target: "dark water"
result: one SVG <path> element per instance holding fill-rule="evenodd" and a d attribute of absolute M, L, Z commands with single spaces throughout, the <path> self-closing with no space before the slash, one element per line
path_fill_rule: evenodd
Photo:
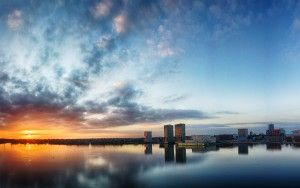
<path fill-rule="evenodd" d="M 293 146 L 277 145 L 262 145 L 252 146 L 242 145 L 238 147 L 220 148 L 213 147 L 205 149 L 180 149 L 173 146 L 163 147 L 156 145 L 94 146 L 69 146 L 47 145 L 21 145 L 2 144 L 0 147 L 0 187 L 82 187 L 86 188 L 93 187 L 296 187 L 300 187 L 300 149 Z"/>

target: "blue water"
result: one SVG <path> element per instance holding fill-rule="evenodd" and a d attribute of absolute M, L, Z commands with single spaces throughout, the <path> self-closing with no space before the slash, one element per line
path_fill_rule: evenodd
<path fill-rule="evenodd" d="M 242 145 L 234 147 L 221 148 L 213 147 L 202 149 L 184 149 L 173 146 L 145 145 L 99 146 L 30 145 L 17 144 L 19 145 L 4 144 L 0 144 L 0 187 L 82 187 L 86 188 L 91 187 L 300 187 L 300 148 L 288 145 L 258 145 L 252 146 Z"/>

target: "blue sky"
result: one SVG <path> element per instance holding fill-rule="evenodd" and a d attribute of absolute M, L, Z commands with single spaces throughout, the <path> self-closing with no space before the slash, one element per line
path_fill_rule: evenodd
<path fill-rule="evenodd" d="M 239 125 L 274 122 L 283 125 L 290 124 L 299 125 L 300 103 L 298 82 L 300 73 L 299 55 L 300 47 L 300 4 L 296 1 L 194 1 L 169 0 L 161 1 L 101 0 L 76 1 L 58 0 L 50 2 L 42 1 L 4 1 L 0 1 L 0 123 L 3 131 L 9 130 L 40 129 L 50 130 L 62 128 L 91 136 L 94 131 L 108 135 L 136 135 L 144 129 L 154 130 L 158 135 L 162 124 L 169 123 L 184 122 L 191 126 L 228 124 Z"/>

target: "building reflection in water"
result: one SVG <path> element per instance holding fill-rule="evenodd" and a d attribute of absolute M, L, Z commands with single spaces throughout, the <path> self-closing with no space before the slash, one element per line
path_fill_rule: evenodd
<path fill-rule="evenodd" d="M 152 152 L 152 144 L 147 144 L 146 143 L 144 152 L 147 156 L 148 155 L 150 154 L 151 156 Z"/>
<path fill-rule="evenodd" d="M 203 153 L 211 151 L 217 151 L 220 149 L 215 145 L 210 146 L 204 147 L 192 148 L 192 153 Z"/>
<path fill-rule="evenodd" d="M 176 163 L 186 163 L 186 148 L 176 147 Z"/>
<path fill-rule="evenodd" d="M 266 149 L 269 150 L 281 150 L 281 144 L 279 143 L 267 143 L 266 145 Z"/>
<path fill-rule="evenodd" d="M 248 144 L 239 144 L 238 147 L 238 154 L 241 155 L 248 155 L 248 151 L 249 153 L 248 148 Z"/>
<path fill-rule="evenodd" d="M 168 144 L 167 143 L 164 147 L 165 153 L 165 162 L 173 162 L 174 160 L 174 145 Z"/>

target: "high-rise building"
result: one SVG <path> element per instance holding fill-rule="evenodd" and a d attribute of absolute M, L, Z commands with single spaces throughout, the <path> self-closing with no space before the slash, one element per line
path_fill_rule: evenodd
<path fill-rule="evenodd" d="M 185 142 L 186 138 L 185 129 L 185 124 L 179 123 L 181 124 L 176 124 L 175 127 L 175 138 L 176 142 Z"/>
<path fill-rule="evenodd" d="M 266 130 L 266 135 L 270 136 L 274 133 L 275 127 L 274 129 L 274 124 L 269 124 L 268 126 L 268 130 Z"/>
<path fill-rule="evenodd" d="M 174 143 L 174 136 L 173 129 L 173 125 L 165 125 L 164 128 L 164 143 Z"/>
<path fill-rule="evenodd" d="M 248 129 L 238 129 L 238 136 L 241 137 L 247 137 L 248 135 Z"/>
<path fill-rule="evenodd" d="M 241 138 L 247 138 L 248 136 L 248 129 L 244 128 L 240 128 L 242 129 L 238 129 L 238 137 Z"/>
<path fill-rule="evenodd" d="M 144 141 L 147 143 L 151 143 L 152 141 L 152 132 L 150 131 L 145 131 L 144 134 Z"/>

